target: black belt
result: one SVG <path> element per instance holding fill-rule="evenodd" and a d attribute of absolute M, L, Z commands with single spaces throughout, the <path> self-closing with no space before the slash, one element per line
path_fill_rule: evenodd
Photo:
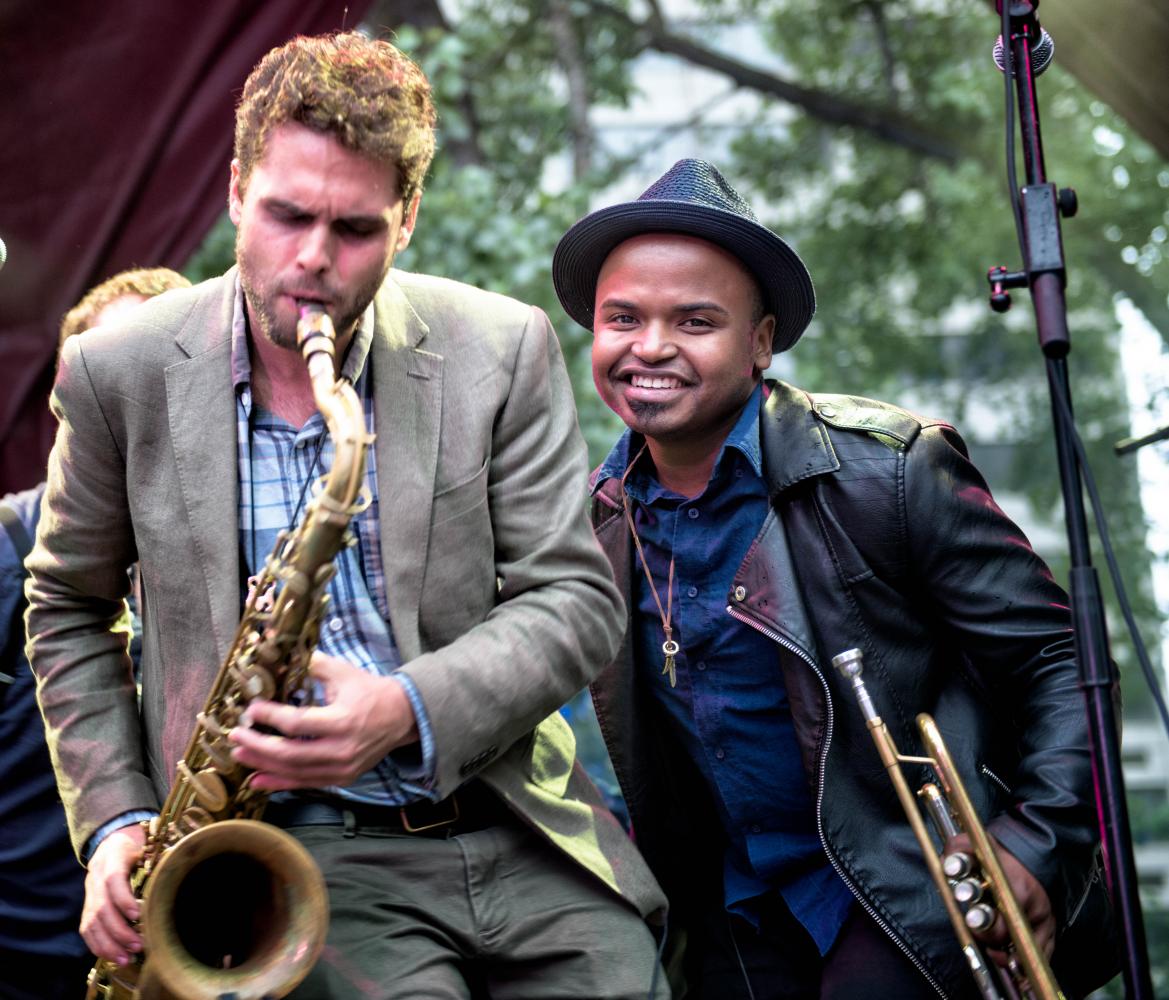
<path fill-rule="evenodd" d="M 516 820 L 515 815 L 498 796 L 480 782 L 472 781 L 439 802 L 419 801 L 403 807 L 377 805 L 347 800 L 337 796 L 298 796 L 269 803 L 262 817 L 265 821 L 282 828 L 305 826 L 342 826 L 346 836 L 354 836 L 359 831 L 400 833 L 443 838 L 476 831 Z"/>

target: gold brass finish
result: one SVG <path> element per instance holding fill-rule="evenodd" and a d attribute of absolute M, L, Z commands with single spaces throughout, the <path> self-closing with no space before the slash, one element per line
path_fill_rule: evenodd
<path fill-rule="evenodd" d="M 915 717 L 927 756 L 919 757 L 901 755 L 874 704 L 862 678 L 863 653 L 853 648 L 832 658 L 833 667 L 852 685 L 866 723 L 910 825 L 920 845 L 928 869 L 946 909 L 963 953 L 983 1000 L 1002 1000 L 1016 996 L 1029 1000 L 1064 1000 L 1064 996 L 1024 917 L 986 831 L 961 780 L 935 722 L 924 712 Z M 974 859 L 960 853 L 940 857 L 900 767 L 905 763 L 930 765 L 939 783 L 925 785 L 918 793 L 943 842 L 959 832 L 965 832 L 972 843 Z M 1010 960 L 1006 974 L 989 962 L 970 931 L 990 927 L 998 917 L 1005 921 L 1010 939 Z M 964 911 L 957 897 L 962 896 L 968 907 Z M 946 866 L 955 872 L 954 879 L 947 875 Z"/>
<path fill-rule="evenodd" d="M 349 521 L 369 504 L 362 491 L 369 443 L 363 407 L 351 384 L 334 376 L 334 332 L 330 319 L 318 304 L 301 304 L 297 333 L 318 409 L 324 417 L 334 446 L 335 460 L 297 526 L 282 533 L 250 593 L 230 651 L 219 670 L 160 815 L 149 824 L 143 856 L 131 876 L 131 886 L 140 899 L 144 953 L 126 968 L 100 959 L 90 973 L 87 1000 L 260 1000 L 287 996 L 309 973 L 323 947 L 328 921 L 327 891 L 321 873 L 307 851 L 288 833 L 260 821 L 268 796 L 251 788 L 250 771 L 233 760 L 228 736 L 254 698 L 310 703 L 309 659 L 316 648 L 335 556 L 349 540 Z"/>

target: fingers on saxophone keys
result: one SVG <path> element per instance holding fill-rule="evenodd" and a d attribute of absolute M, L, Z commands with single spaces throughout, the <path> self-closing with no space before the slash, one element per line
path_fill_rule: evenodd
<path fill-rule="evenodd" d="M 292 737 L 314 735 L 308 729 L 305 718 L 307 709 L 271 701 L 256 701 L 251 703 L 242 715 L 237 729 L 255 729 L 259 727 L 278 731 L 281 735 Z"/>
<path fill-rule="evenodd" d="M 106 906 L 98 913 L 95 920 L 87 927 L 83 937 L 94 954 L 123 965 L 129 962 L 132 955 L 142 950 L 142 939 L 119 911 L 111 906 Z"/>

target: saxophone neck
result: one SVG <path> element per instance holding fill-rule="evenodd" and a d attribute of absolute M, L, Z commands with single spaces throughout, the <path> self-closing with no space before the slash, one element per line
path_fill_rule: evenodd
<path fill-rule="evenodd" d="M 319 400 L 322 392 L 330 392 L 336 379 L 336 349 L 337 335 L 330 317 L 321 304 L 313 302 L 302 302 L 299 307 L 299 317 L 297 327 L 297 343 L 308 368 L 315 398 Z"/>

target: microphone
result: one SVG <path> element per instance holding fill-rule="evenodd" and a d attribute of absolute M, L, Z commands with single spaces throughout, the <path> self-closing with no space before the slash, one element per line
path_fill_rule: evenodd
<path fill-rule="evenodd" d="M 1054 57 L 1055 45 L 1053 38 L 1047 31 L 1034 22 L 1039 29 L 1039 39 L 1032 47 L 1030 51 L 1031 70 L 1034 76 L 1039 76 L 1047 69 Z M 993 48 L 992 57 L 1000 72 L 1005 72 L 1003 44 L 1003 38 L 1001 33 L 997 38 Z"/>

